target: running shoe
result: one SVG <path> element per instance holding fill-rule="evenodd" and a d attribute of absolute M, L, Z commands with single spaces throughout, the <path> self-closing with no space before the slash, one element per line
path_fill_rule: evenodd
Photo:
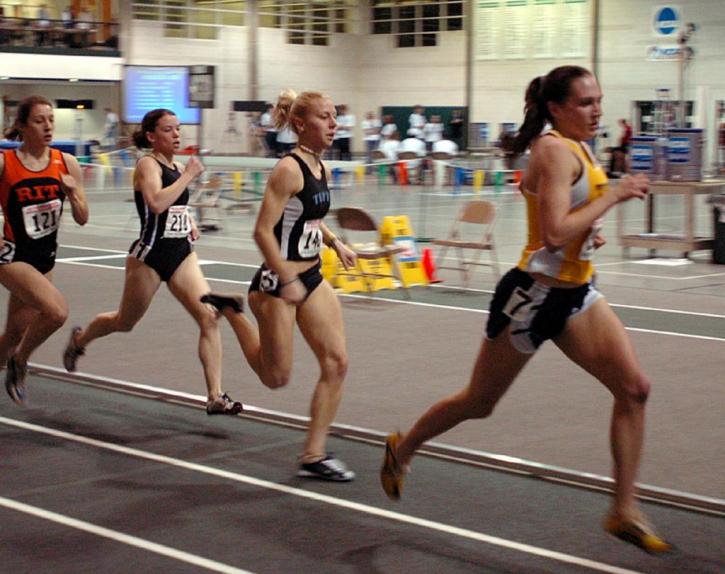
<path fill-rule="evenodd" d="M 298 477 L 315 478 L 331 481 L 342 482 L 352 481 L 355 477 L 355 473 L 347 468 L 345 464 L 335 457 L 333 453 L 329 453 L 322 459 L 312 463 L 301 463 L 297 475 Z"/>
<path fill-rule="evenodd" d="M 402 437 L 400 433 L 398 432 L 393 434 L 388 435 L 385 445 L 385 451 L 383 464 L 380 471 L 380 480 L 383 489 L 389 498 L 393 500 L 399 500 L 402 494 L 404 477 L 408 470 L 399 464 L 396 455 L 398 445 Z"/>
<path fill-rule="evenodd" d="M 204 295 L 200 299 L 201 302 L 210 304 L 216 308 L 218 312 L 222 312 L 227 307 L 231 308 L 236 313 L 242 313 L 244 309 L 244 301 L 242 296 L 238 295 L 233 295 L 214 293 L 209 293 Z"/>
<path fill-rule="evenodd" d="M 69 372 L 76 372 L 77 364 L 78 357 L 85 355 L 85 348 L 77 346 L 75 343 L 75 337 L 83 330 L 78 325 L 72 328 L 68 343 L 63 354 L 63 362 L 65 369 Z"/>
<path fill-rule="evenodd" d="M 5 385 L 8 393 L 12 400 L 18 404 L 24 404 L 26 400 L 26 392 L 25 381 L 27 373 L 27 365 L 21 365 L 16 362 L 15 358 L 11 356 L 7 362 L 7 367 L 5 379 Z"/>
<path fill-rule="evenodd" d="M 208 415 L 237 415 L 243 411 L 243 407 L 242 403 L 233 400 L 225 393 L 213 400 L 208 400 L 206 406 L 206 411 Z"/>
<path fill-rule="evenodd" d="M 651 554 L 659 554 L 669 552 L 674 549 L 673 545 L 667 542 L 654 533 L 652 526 L 642 519 L 624 519 L 611 513 L 605 520 L 603 525 L 606 532 L 626 542 L 630 543 Z"/>

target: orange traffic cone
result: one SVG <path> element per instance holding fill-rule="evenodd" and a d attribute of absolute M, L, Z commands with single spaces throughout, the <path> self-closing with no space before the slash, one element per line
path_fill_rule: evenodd
<path fill-rule="evenodd" d="M 422 263 L 424 271 L 428 279 L 429 283 L 437 283 L 443 281 L 435 276 L 435 265 L 433 260 L 432 251 L 430 248 L 424 248 L 422 255 Z"/>
<path fill-rule="evenodd" d="M 406 162 L 402 161 L 398 162 L 399 180 L 399 185 L 408 185 L 409 182 L 407 166 Z"/>

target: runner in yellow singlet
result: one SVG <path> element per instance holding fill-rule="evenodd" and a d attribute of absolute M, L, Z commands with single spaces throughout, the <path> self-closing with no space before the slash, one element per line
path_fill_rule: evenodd
<path fill-rule="evenodd" d="M 401 496 L 406 469 L 416 450 L 425 442 L 469 419 L 487 417 L 540 345 L 549 338 L 571 359 L 602 382 L 615 398 L 610 432 L 614 465 L 615 493 L 611 509 L 603 524 L 606 531 L 651 553 L 670 551 L 671 545 L 656 535 L 638 509 L 635 497 L 635 483 L 643 444 L 645 412 L 650 383 L 642 371 L 631 342 L 623 326 L 599 291 L 592 284 L 592 253 L 605 242 L 600 233 L 601 217 L 617 203 L 647 195 L 648 182 L 645 176 L 626 177 L 613 188 L 584 142 L 596 135 L 601 113 L 601 89 L 592 73 L 577 66 L 562 66 L 531 82 L 526 93 L 525 120 L 510 147 L 515 156 L 531 148 L 529 166 L 520 185 L 528 208 L 528 238 L 519 263 L 500 280 L 491 303 L 487 331 L 467 387 L 432 406 L 406 434 L 389 435 L 381 475 L 382 488 L 394 500 Z"/>

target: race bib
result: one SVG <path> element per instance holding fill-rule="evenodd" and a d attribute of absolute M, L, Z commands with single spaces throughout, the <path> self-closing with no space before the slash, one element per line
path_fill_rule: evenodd
<path fill-rule="evenodd" d="M 321 220 L 310 220 L 305 222 L 302 234 L 298 244 L 298 251 L 300 256 L 304 258 L 309 258 L 318 255 L 321 249 L 323 236 L 320 228 Z"/>
<path fill-rule="evenodd" d="M 15 243 L 6 239 L 0 247 L 0 265 L 12 263 L 14 259 L 15 249 Z"/>
<path fill-rule="evenodd" d="M 274 292 L 277 288 L 279 281 L 279 277 L 277 273 L 270 269 L 265 269 L 261 272 L 260 283 L 260 287 L 261 291 L 267 293 Z"/>
<path fill-rule="evenodd" d="M 191 231 L 191 219 L 188 210 L 188 206 L 184 205 L 174 205 L 169 207 L 166 222 L 164 233 L 164 237 L 169 238 L 184 238 L 188 236 Z"/>
<path fill-rule="evenodd" d="M 512 293 L 502 311 L 506 315 L 515 321 L 519 321 L 521 322 L 525 320 L 534 302 L 534 301 L 530 294 L 521 287 L 516 287 Z"/>
<path fill-rule="evenodd" d="M 37 239 L 52 234 L 57 230 L 59 225 L 62 207 L 62 202 L 59 198 L 44 203 L 24 206 L 22 210 L 23 219 L 27 235 L 32 239 Z"/>

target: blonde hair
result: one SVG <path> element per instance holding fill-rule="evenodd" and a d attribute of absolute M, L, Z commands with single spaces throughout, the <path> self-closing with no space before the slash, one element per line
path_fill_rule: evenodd
<path fill-rule="evenodd" d="M 286 89 L 279 93 L 278 99 L 273 112 L 273 117 L 275 128 L 279 130 L 289 125 L 295 133 L 298 133 L 295 124 L 292 120 L 296 118 L 303 121 L 308 114 L 313 101 L 329 98 L 324 94 L 319 92 L 307 91 L 297 94 L 293 89 Z"/>

